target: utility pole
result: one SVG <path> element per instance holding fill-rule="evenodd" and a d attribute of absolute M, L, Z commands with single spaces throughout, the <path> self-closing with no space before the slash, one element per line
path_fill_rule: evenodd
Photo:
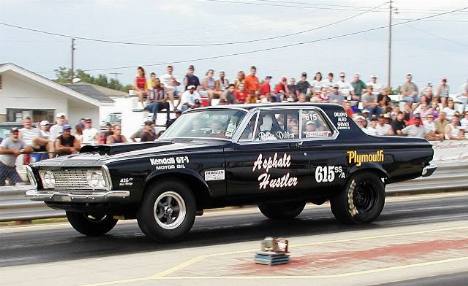
<path fill-rule="evenodd" d="M 392 56 L 392 23 L 393 9 L 392 0 L 389 0 L 389 16 L 388 35 L 388 64 L 387 69 L 388 67 L 387 74 L 387 87 L 391 88 L 391 74 L 392 68 L 391 70 Z"/>
<path fill-rule="evenodd" d="M 73 83 L 74 75 L 74 61 L 75 45 L 75 38 L 72 38 L 71 41 L 71 83 Z"/>

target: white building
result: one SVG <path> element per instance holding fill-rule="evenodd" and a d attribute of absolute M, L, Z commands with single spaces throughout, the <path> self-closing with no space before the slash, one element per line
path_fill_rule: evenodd
<path fill-rule="evenodd" d="M 82 117 L 90 117 L 95 122 L 95 126 L 100 123 L 101 115 L 101 110 L 104 106 L 108 108 L 114 105 L 114 100 L 110 97 L 113 94 L 105 95 L 111 91 L 117 97 L 126 95 L 125 93 L 102 88 L 87 84 L 62 85 L 35 73 L 11 63 L 0 64 L 0 123 L 5 122 L 19 122 L 24 118 L 28 116 L 32 118 L 34 122 L 38 122 L 42 120 L 47 120 L 53 122 L 56 114 L 62 112 L 67 114 L 71 125 L 77 124 Z"/>

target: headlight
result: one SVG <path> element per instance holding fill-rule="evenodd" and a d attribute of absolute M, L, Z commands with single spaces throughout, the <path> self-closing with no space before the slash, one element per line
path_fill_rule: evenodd
<path fill-rule="evenodd" d="M 87 182 L 89 186 L 93 189 L 105 189 L 107 188 L 105 178 L 104 180 L 103 172 L 100 170 L 88 170 L 86 174 Z"/>
<path fill-rule="evenodd" d="M 55 177 L 53 172 L 51 171 L 45 171 L 43 170 L 39 172 L 39 174 L 41 178 L 42 184 L 44 189 L 51 189 L 55 188 Z"/>

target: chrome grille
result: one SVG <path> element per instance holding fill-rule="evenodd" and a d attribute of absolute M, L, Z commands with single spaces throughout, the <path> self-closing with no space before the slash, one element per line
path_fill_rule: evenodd
<path fill-rule="evenodd" d="M 91 190 L 90 185 L 89 187 L 86 176 L 87 169 L 64 169 L 62 170 L 54 170 L 52 171 L 54 175 L 55 181 L 55 189 L 60 190 Z"/>

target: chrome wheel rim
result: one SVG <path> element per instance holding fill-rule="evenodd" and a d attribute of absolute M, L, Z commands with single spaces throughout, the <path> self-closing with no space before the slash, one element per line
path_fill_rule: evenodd
<path fill-rule="evenodd" d="M 180 226 L 184 220 L 186 215 L 186 207 L 185 203 L 183 199 L 178 193 L 171 191 L 167 191 L 158 196 L 154 204 L 153 213 L 154 211 L 154 217 L 157 223 L 161 228 L 169 230 L 174 229 Z"/>

